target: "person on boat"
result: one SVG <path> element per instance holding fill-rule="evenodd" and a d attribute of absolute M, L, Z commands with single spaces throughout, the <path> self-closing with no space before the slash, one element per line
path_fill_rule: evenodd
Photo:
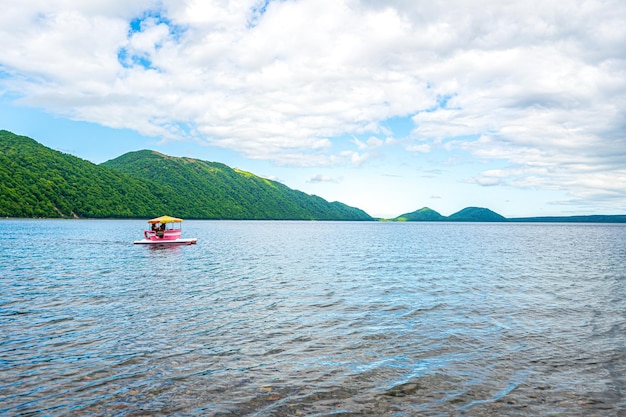
<path fill-rule="evenodd" d="M 165 223 L 161 224 L 156 233 L 157 237 L 163 238 L 164 237 L 165 227 Z"/>

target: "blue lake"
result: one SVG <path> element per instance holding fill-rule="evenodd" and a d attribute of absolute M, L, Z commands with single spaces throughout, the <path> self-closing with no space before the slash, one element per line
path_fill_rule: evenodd
<path fill-rule="evenodd" d="M 626 225 L 574 224 L 518 224 L 184 221 L 183 237 L 198 237 L 198 245 L 164 248 L 133 245 L 147 223 L 136 220 L 1 220 L 0 225 L 0 415 L 69 415 L 336 416 L 495 415 L 626 416 Z"/>

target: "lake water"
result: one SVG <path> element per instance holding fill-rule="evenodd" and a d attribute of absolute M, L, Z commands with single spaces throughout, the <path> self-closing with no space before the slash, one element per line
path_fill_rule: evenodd
<path fill-rule="evenodd" d="M 345 416 L 553 415 L 564 416 L 626 416 L 626 225 L 294 222 L 184 221 L 183 237 L 198 237 L 198 245 L 166 249 L 131 244 L 140 237 L 146 221 L 126 220 L 1 220 L 0 225 L 0 415 L 60 415 Z"/>

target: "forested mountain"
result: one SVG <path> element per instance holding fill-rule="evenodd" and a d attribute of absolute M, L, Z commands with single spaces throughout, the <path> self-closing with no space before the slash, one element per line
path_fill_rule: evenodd
<path fill-rule="evenodd" d="M 476 207 L 467 207 L 447 217 L 447 221 L 468 222 L 497 222 L 508 221 L 505 217 L 491 210 L 486 208 Z"/>
<path fill-rule="evenodd" d="M 6 131 L 0 131 L 0 216 L 21 217 L 146 217 L 158 213 L 166 212 L 167 206 L 158 199 L 158 188 L 151 183 L 144 180 L 135 179 L 127 175 L 48 148 L 27 137 L 15 135 Z"/>
<path fill-rule="evenodd" d="M 496 222 L 507 221 L 507 219 L 487 208 L 469 207 L 463 209 L 447 217 L 442 215 L 435 211 L 427 207 L 423 208 L 413 212 L 404 214 L 393 219 L 396 221 L 445 221 L 468 222 Z"/>
<path fill-rule="evenodd" d="M 364 211 L 336 202 L 330 203 L 319 197 L 291 189 L 283 184 L 263 178 L 247 172 L 231 168 L 221 163 L 210 162 L 189 158 L 170 157 L 153 151 L 145 150 L 125 154 L 102 165 L 139 179 L 150 180 L 159 184 L 162 189 L 175 189 L 176 194 L 184 199 L 187 205 L 193 200 L 193 212 L 185 216 L 191 217 L 233 219 L 313 219 L 344 220 L 373 220 Z M 175 212 L 184 211 L 184 206 Z"/>
<path fill-rule="evenodd" d="M 394 220 L 399 221 L 443 221 L 447 219 L 436 211 L 427 207 L 424 207 L 420 209 L 413 212 L 404 214 L 394 219 Z"/>
<path fill-rule="evenodd" d="M 626 215 L 603 215 L 569 216 L 534 217 L 522 218 L 507 218 L 487 208 L 473 207 L 467 207 L 449 216 L 443 216 L 428 207 L 425 207 L 416 211 L 399 216 L 391 220 L 396 221 L 417 222 L 438 221 L 461 222 L 522 222 L 533 223 L 538 222 L 577 223 L 626 223 Z"/>
<path fill-rule="evenodd" d="M 186 218 L 211 219 L 294 219 L 317 220 L 371 220 L 370 216 L 361 210 L 338 202 L 330 203 L 321 198 L 293 190 L 282 184 L 230 168 L 225 165 L 186 158 L 175 158 L 149 151 L 132 152 L 100 165 L 45 147 L 32 139 L 5 131 L 0 131 L 0 217 L 43 217 L 142 218 L 168 214 Z"/>
<path fill-rule="evenodd" d="M 183 218 L 214 219 L 367 220 L 374 220 L 362 210 L 337 202 L 330 203 L 319 197 L 291 189 L 283 184 L 217 163 L 187 158 L 171 157 L 148 150 L 128 153 L 100 165 L 48 148 L 29 138 L 0 129 L 0 217 L 93 218 L 147 218 L 168 214 Z M 508 219 L 486 208 L 469 207 L 446 217 L 428 207 L 388 220 L 403 221 L 523 222 L 591 222 L 626 223 L 626 215 L 607 215 L 517 218 Z"/>

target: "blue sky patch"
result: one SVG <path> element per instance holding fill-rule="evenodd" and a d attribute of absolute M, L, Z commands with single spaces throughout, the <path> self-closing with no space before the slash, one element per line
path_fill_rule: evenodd
<path fill-rule="evenodd" d="M 283 0 L 260 0 L 256 5 L 251 8 L 251 15 L 248 21 L 248 28 L 250 29 L 256 27 L 264 14 L 265 14 L 270 3 L 277 1 L 285 1 Z"/>
<path fill-rule="evenodd" d="M 415 124 L 412 119 L 412 116 L 396 116 L 388 119 L 381 123 L 381 125 L 391 130 L 395 138 L 401 138 L 408 137 L 413 129 L 415 129 Z"/>
<path fill-rule="evenodd" d="M 128 39 L 132 38 L 134 34 L 143 32 L 145 29 L 145 23 L 149 22 L 156 25 L 167 25 L 169 33 L 169 38 L 178 42 L 187 30 L 185 26 L 175 24 L 161 12 L 158 8 L 157 10 L 147 10 L 139 17 L 132 19 L 129 23 Z M 127 47 L 122 47 L 119 51 L 117 57 L 121 65 L 125 68 L 131 68 L 137 66 L 147 69 L 156 69 L 153 64 L 148 53 L 135 53 Z M 163 45 L 155 43 L 154 47 L 158 50 Z"/>

